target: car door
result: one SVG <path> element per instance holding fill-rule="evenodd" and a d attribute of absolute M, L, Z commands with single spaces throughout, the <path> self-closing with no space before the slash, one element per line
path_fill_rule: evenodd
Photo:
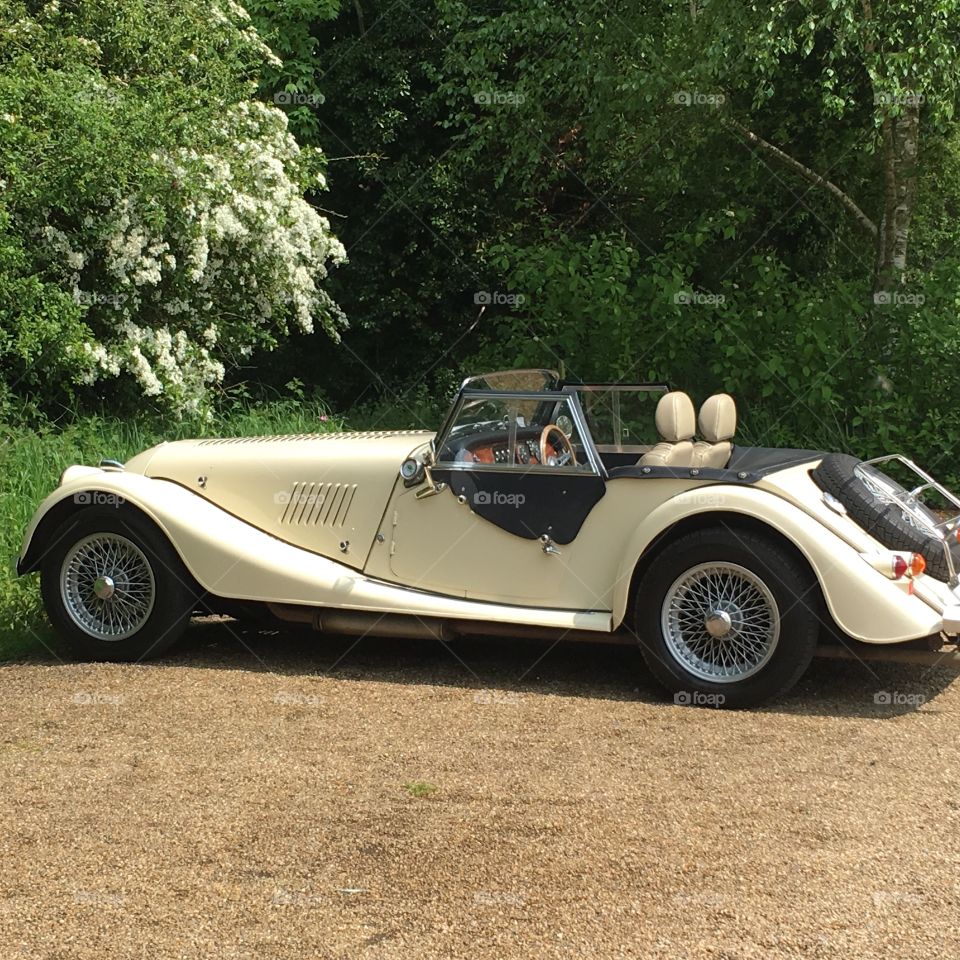
<path fill-rule="evenodd" d="M 599 609 L 593 577 L 582 578 L 568 555 L 584 523 L 605 494 L 605 478 L 575 396 L 558 392 L 498 393 L 465 390 L 436 445 L 436 463 L 432 470 L 433 483 L 409 487 L 398 481 L 380 531 L 390 550 L 376 552 L 367 573 L 427 590 L 476 599 L 571 609 Z"/>

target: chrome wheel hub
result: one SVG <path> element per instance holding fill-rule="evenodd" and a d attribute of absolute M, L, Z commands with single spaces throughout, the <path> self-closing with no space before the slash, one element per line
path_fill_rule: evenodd
<path fill-rule="evenodd" d="M 94 583 L 93 590 L 98 599 L 105 600 L 110 599 L 113 595 L 115 591 L 115 584 L 112 578 L 108 576 L 97 577 L 97 579 Z"/>
<path fill-rule="evenodd" d="M 779 637 L 779 611 L 771 591 L 755 573 L 737 564 L 723 562 L 697 565 L 680 575 L 667 591 L 661 611 L 661 626 L 667 649 L 683 669 L 698 679 L 718 683 L 731 683 L 745 679 L 761 670 L 773 656 Z"/>
<path fill-rule="evenodd" d="M 61 598 L 66 612 L 75 625 L 92 637 L 106 641 L 122 640 L 134 634 L 143 627 L 153 610 L 155 599 L 155 581 L 153 571 L 144 553 L 132 540 L 115 533 L 100 533 L 83 538 L 68 550 L 61 568 L 60 581 Z"/>
<path fill-rule="evenodd" d="M 726 636 L 733 628 L 733 619 L 730 614 L 725 610 L 717 609 L 709 612 L 705 618 L 704 625 L 707 632 L 714 638 L 720 638 Z"/>

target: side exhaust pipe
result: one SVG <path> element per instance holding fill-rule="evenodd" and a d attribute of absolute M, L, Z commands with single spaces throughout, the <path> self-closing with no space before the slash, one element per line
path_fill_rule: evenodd
<path fill-rule="evenodd" d="M 318 632 L 354 636 L 368 636 L 420 639 L 434 639 L 447 642 L 458 636 L 445 621 L 438 618 L 420 617 L 389 613 L 384 614 L 362 611 L 353 611 L 288 604 L 267 603 L 270 613 L 284 621 L 309 625 Z"/>

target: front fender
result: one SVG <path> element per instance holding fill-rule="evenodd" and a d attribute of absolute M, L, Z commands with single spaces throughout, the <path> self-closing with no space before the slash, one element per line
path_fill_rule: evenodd
<path fill-rule="evenodd" d="M 644 518 L 629 540 L 619 569 L 614 595 L 614 624 L 622 623 L 629 605 L 633 571 L 641 558 L 657 537 L 682 520 L 706 513 L 748 517 L 765 524 L 794 544 L 806 559 L 818 580 L 828 609 L 839 627 L 852 638 L 874 643 L 895 643 L 937 634 L 943 627 L 939 613 L 916 596 L 908 594 L 896 583 L 874 569 L 860 557 L 858 551 L 822 523 L 776 494 L 747 486 L 713 485 L 688 491 L 666 501 Z"/>

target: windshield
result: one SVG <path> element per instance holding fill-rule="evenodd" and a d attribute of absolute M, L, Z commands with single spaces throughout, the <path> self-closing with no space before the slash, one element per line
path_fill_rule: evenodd
<path fill-rule="evenodd" d="M 585 439 L 577 428 L 572 396 L 554 393 L 528 394 L 517 393 L 511 395 L 493 394 L 487 395 L 469 394 L 462 399 L 452 419 L 452 423 L 437 452 L 437 465 L 472 469 L 485 466 L 527 470 L 563 468 L 580 472 L 596 472 L 591 462 Z"/>

